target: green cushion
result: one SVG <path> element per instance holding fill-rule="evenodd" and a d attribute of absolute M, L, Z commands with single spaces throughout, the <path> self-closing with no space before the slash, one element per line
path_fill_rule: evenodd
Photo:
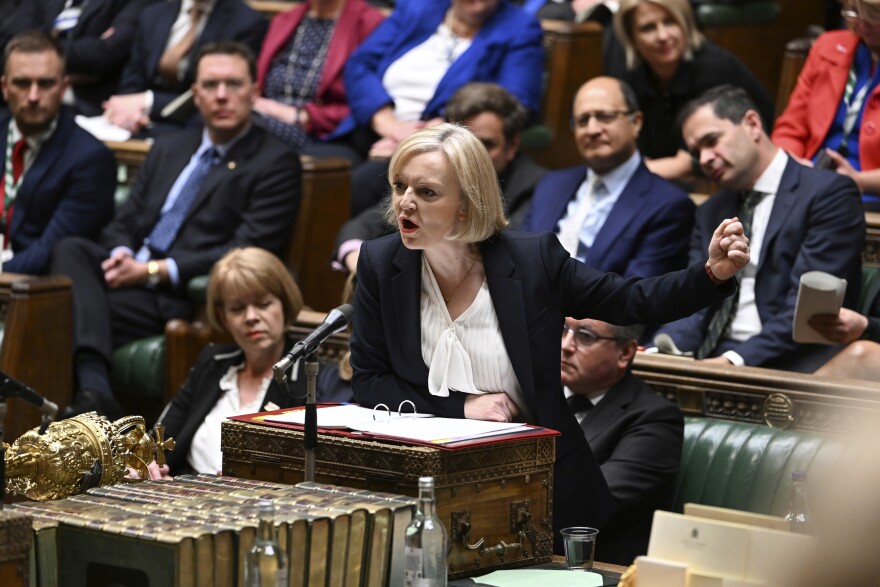
<path fill-rule="evenodd" d="M 791 475 L 794 470 L 808 470 L 820 463 L 832 463 L 842 454 L 843 446 L 839 440 L 816 433 L 775 429 L 766 426 L 698 417 L 686 418 L 682 459 L 675 505 L 676 511 L 682 511 L 684 504 L 689 502 L 774 515 L 784 515 L 789 505 Z"/>
<path fill-rule="evenodd" d="M 880 293 L 880 268 L 862 266 L 862 287 L 860 292 L 860 296 L 857 308 L 859 312 L 865 315 L 869 315 L 874 301 Z"/>
<path fill-rule="evenodd" d="M 137 396 L 162 400 L 165 390 L 165 338 L 163 334 L 133 341 L 117 349 L 113 354 L 112 377 L 112 386 L 115 394 L 122 395 Z"/>
<path fill-rule="evenodd" d="M 187 290 L 189 299 L 196 304 L 205 304 L 207 300 L 207 291 L 209 278 L 208 274 L 191 278 L 187 285 Z"/>
<path fill-rule="evenodd" d="M 777 1 L 756 1 L 738 5 L 716 4 L 703 4 L 696 8 L 696 16 L 698 24 L 703 27 L 746 25 L 766 24 L 776 22 L 780 15 L 781 9 Z"/>
<path fill-rule="evenodd" d="M 522 131 L 521 138 L 521 149 L 530 152 L 538 152 L 546 150 L 552 142 L 553 138 L 553 131 L 548 125 L 534 125 Z"/>

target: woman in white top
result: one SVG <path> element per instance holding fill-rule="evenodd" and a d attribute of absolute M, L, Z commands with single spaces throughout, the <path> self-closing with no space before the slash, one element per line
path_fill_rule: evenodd
<path fill-rule="evenodd" d="M 218 474 L 222 467 L 220 436 L 221 422 L 230 416 L 303 405 L 305 397 L 305 375 L 298 376 L 296 366 L 290 374 L 292 394 L 288 394 L 272 377 L 272 367 L 293 343 L 286 335 L 288 326 L 294 322 L 303 305 L 301 293 L 283 263 L 270 252 L 254 247 L 231 250 L 215 265 L 210 276 L 207 304 L 208 321 L 215 329 L 230 334 L 235 344 L 209 346 L 200 355 L 185 384 L 164 410 L 158 421 L 166 427 L 166 435 L 176 439 L 175 450 L 167 453 L 168 466 L 174 474 L 193 472 Z"/>
<path fill-rule="evenodd" d="M 564 316 L 590 317 L 615 323 L 661 323 L 685 316 L 732 293 L 737 287 L 733 275 L 748 261 L 747 240 L 737 219 L 725 220 L 716 231 L 706 263 L 653 279 L 625 279 L 612 274 L 604 274 L 570 258 L 553 234 L 507 233 L 500 191 L 488 154 L 478 139 L 463 127 L 444 124 L 419 131 L 401 142 L 391 159 L 389 172 L 392 194 L 389 216 L 401 233 L 363 243 L 359 260 L 351 359 L 355 400 L 368 407 L 383 403 L 396 408 L 402 400 L 412 400 L 420 413 L 498 421 L 523 421 L 559 430 L 563 434 L 557 444 L 554 495 L 554 528 L 570 525 L 600 526 L 614 508 L 606 484 L 563 394 L 558 371 Z M 562 545 L 556 534 L 557 553 Z"/>

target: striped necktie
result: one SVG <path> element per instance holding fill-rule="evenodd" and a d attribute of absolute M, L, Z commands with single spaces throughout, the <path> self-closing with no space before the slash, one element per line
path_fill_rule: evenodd
<path fill-rule="evenodd" d="M 727 335 L 737 311 L 739 294 L 737 293 L 724 299 L 710 321 L 703 341 L 695 354 L 696 359 L 703 359 L 709 357 L 722 338 Z M 743 231 L 746 236 L 751 235 L 751 229 L 755 209 L 766 194 L 752 190 L 743 197 L 738 217 L 743 227 Z"/>

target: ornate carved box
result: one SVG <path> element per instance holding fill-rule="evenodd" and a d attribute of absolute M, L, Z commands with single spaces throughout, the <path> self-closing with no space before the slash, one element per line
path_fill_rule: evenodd
<path fill-rule="evenodd" d="M 316 481 L 418 497 L 418 477 L 427 475 L 435 478 L 439 514 L 447 528 L 450 540 L 449 579 L 477 575 L 499 569 L 528 566 L 549 561 L 552 554 L 552 491 L 555 436 L 534 436 L 452 449 L 410 445 L 394 442 L 325 434 L 320 434 L 316 458 Z M 223 475 L 296 484 L 304 480 L 303 435 L 302 431 L 229 420 L 222 424 Z"/>

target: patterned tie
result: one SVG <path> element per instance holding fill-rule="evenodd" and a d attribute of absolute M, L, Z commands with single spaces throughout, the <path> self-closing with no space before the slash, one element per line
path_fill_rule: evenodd
<path fill-rule="evenodd" d="M 576 258 L 581 244 L 580 237 L 581 230 L 600 192 L 604 191 L 604 185 L 597 175 L 594 177 L 589 186 L 587 195 L 581 202 L 574 212 L 569 218 L 567 222 L 561 229 L 558 237 L 562 245 L 569 253 L 572 258 Z"/>
<path fill-rule="evenodd" d="M 574 414 L 585 412 L 593 409 L 594 405 L 586 396 L 575 394 L 568 397 L 567 400 L 569 406 Z"/>
<path fill-rule="evenodd" d="M 198 30 L 199 24 L 204 14 L 204 9 L 199 4 L 189 9 L 190 22 L 190 26 L 178 42 L 168 47 L 161 57 L 158 64 L 158 70 L 161 76 L 166 79 L 169 83 L 174 84 L 179 81 L 181 72 L 180 67 L 181 61 L 186 58 L 192 49 L 195 43 Z"/>
<path fill-rule="evenodd" d="M 705 337 L 695 355 L 697 359 L 707 358 L 717 345 L 720 340 L 728 333 L 737 310 L 739 294 L 737 293 L 724 299 L 710 321 Z M 751 227 L 755 208 L 766 194 L 752 190 L 744 196 L 738 217 L 743 227 L 743 231 L 746 236 L 751 235 Z"/>
<path fill-rule="evenodd" d="M 4 239 L 4 247 L 9 247 L 9 227 L 14 209 L 14 200 L 24 168 L 24 157 L 27 146 L 26 139 L 22 138 L 13 145 L 10 161 L 7 162 L 6 169 L 7 177 L 11 178 L 11 185 L 7 186 L 9 182 L 4 181 L 2 186 L 3 192 L 3 209 L 2 218 L 0 218 L 0 232 L 2 232 Z M 7 187 L 11 188 L 9 193 L 7 193 Z"/>
<path fill-rule="evenodd" d="M 219 162 L 219 154 L 213 147 L 203 152 L 171 207 L 163 213 L 149 235 L 147 244 L 154 255 L 166 256 L 175 239 L 192 204 L 200 189 L 204 179 L 212 167 Z"/>

